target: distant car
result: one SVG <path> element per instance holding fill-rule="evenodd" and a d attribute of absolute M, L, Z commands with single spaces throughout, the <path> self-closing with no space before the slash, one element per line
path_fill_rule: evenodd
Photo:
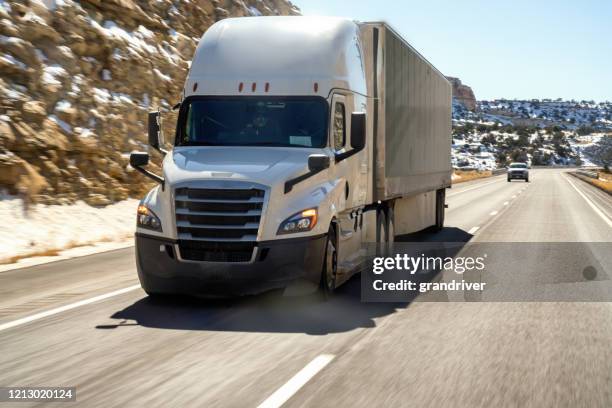
<path fill-rule="evenodd" d="M 513 179 L 522 179 L 529 183 L 529 172 L 527 163 L 522 163 L 511 163 L 507 170 L 507 180 L 509 183 Z"/>

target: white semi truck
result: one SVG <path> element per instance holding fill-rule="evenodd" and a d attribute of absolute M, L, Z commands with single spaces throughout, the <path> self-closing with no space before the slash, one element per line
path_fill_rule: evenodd
<path fill-rule="evenodd" d="M 131 153 L 130 164 L 159 183 L 140 202 L 137 218 L 136 245 L 137 269 L 142 286 L 149 295 L 188 294 L 211 296 L 232 296 L 294 286 L 317 288 L 328 294 L 352 275 L 363 259 L 365 242 L 386 246 L 397 235 L 417 231 L 430 226 L 443 227 L 446 189 L 451 184 L 451 86 L 444 76 L 384 22 L 363 23 L 339 18 L 315 17 L 254 17 L 221 20 L 207 30 L 197 47 L 184 88 L 172 150 L 164 151 L 158 111 L 149 114 L 149 145 L 165 153 L 162 176 L 147 171 L 148 153 Z"/>

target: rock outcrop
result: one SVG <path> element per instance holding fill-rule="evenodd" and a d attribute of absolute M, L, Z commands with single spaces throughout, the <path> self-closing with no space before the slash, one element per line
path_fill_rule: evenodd
<path fill-rule="evenodd" d="M 150 187 L 150 182 L 128 166 L 129 151 L 146 149 L 145 123 L 148 110 L 155 107 L 169 108 L 178 101 L 193 52 L 201 35 L 214 22 L 227 17 L 259 15 L 299 15 L 299 10 L 286 0 L 0 0 L 0 187 L 12 194 L 23 194 L 36 201 L 51 203 L 69 203 L 81 198 L 93 205 L 103 205 L 132 196 L 139 196 Z M 168 118 L 166 134 L 172 134 L 172 119 Z M 152 157 L 152 170 L 157 171 L 154 163 L 160 163 L 160 157 Z"/>
<path fill-rule="evenodd" d="M 451 77 L 446 77 L 451 83 L 453 88 L 452 91 L 453 98 L 460 103 L 467 109 L 471 111 L 476 111 L 476 99 L 473 90 L 468 86 L 463 84 L 459 78 Z"/>

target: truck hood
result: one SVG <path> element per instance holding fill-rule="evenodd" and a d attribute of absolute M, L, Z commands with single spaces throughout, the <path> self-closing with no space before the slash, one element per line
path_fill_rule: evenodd
<path fill-rule="evenodd" d="M 280 179 L 284 180 L 301 173 L 307 171 L 308 155 L 315 153 L 321 153 L 322 149 L 271 147 L 177 147 L 164 160 L 164 175 L 170 184 L 191 180 L 218 179 L 243 179 L 268 185 Z"/>

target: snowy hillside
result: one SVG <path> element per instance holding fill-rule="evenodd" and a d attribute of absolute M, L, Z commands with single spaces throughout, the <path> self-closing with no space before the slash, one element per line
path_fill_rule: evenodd
<path fill-rule="evenodd" d="M 612 135 L 612 102 L 575 101 L 549 100 L 504 100 L 477 101 L 475 111 L 468 110 L 465 105 L 454 99 L 453 104 L 453 167 L 463 169 L 479 169 L 486 170 L 503 166 L 512 161 L 526 161 L 536 165 L 593 165 L 586 148 L 596 143 L 607 134 Z"/>
<path fill-rule="evenodd" d="M 475 111 L 470 111 L 457 102 L 452 117 L 457 120 L 469 120 L 479 122 L 489 122 L 522 126 L 533 126 L 542 127 L 557 126 L 569 130 L 575 130 L 581 127 L 602 131 L 612 130 L 612 102 L 577 101 L 573 100 L 569 101 L 544 99 L 522 100 L 513 100 L 502 99 L 487 101 L 488 100 L 477 101 Z"/>

